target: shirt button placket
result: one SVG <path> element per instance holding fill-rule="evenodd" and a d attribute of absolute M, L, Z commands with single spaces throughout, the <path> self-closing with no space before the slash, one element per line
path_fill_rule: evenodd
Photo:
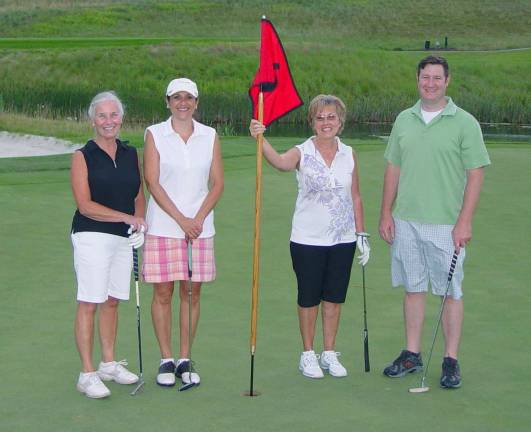
<path fill-rule="evenodd" d="M 190 151 L 189 147 L 190 143 L 188 141 L 188 143 L 184 145 L 184 153 L 183 151 L 184 157 L 185 166 L 188 170 L 190 167 Z"/>

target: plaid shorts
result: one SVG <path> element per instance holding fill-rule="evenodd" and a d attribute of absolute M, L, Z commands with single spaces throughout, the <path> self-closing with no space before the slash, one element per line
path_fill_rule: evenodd
<path fill-rule="evenodd" d="M 393 287 L 404 286 L 409 293 L 428 292 L 428 284 L 430 282 L 433 294 L 441 296 L 445 295 L 450 265 L 454 251 L 452 236 L 453 225 L 446 225 L 424 224 L 394 218 L 395 228 L 395 238 L 391 247 L 391 274 Z M 457 300 L 463 296 L 461 287 L 464 276 L 463 269 L 463 264 L 465 256 L 465 249 L 461 248 L 448 294 Z"/>
<path fill-rule="evenodd" d="M 147 234 L 144 246 L 142 271 L 144 282 L 155 283 L 168 282 L 180 280 L 188 280 L 188 268 L 187 243 L 185 239 L 162 237 Z M 214 252 L 214 237 L 195 239 L 192 244 L 192 281 L 197 282 L 209 282 L 214 280 L 216 275 L 216 270 Z"/>

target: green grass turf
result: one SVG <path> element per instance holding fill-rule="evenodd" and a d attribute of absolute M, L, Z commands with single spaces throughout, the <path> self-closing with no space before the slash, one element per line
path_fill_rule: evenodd
<path fill-rule="evenodd" d="M 350 373 L 345 379 L 310 380 L 301 376 L 297 369 L 301 347 L 295 309 L 295 282 L 289 258 L 288 241 L 296 188 L 293 175 L 264 169 L 260 297 L 255 385 L 263 394 L 256 399 L 240 396 L 249 384 L 249 327 L 254 198 L 254 143 L 247 138 L 223 139 L 227 189 L 216 210 L 218 280 L 203 288 L 201 320 L 193 354 L 202 378 L 201 386 L 183 393 L 157 387 L 154 382 L 159 356 L 150 320 L 151 286 L 142 284 L 141 291 L 146 388 L 141 395 L 129 397 L 130 387 L 111 384 L 112 397 L 102 401 L 90 400 L 75 391 L 79 362 L 73 339 L 75 288 L 70 242 L 68 233 L 74 206 L 70 191 L 67 156 L 0 160 L 0 207 L 2 211 L 0 258 L 0 288 L 2 296 L 0 363 L 3 369 L 0 390 L 0 431 L 311 431 L 315 430 L 408 431 L 413 429 L 436 431 L 527 431 L 531 422 L 529 388 L 531 373 L 529 367 L 529 243 L 531 198 L 528 192 L 531 146 L 489 147 L 493 165 L 487 170 L 484 190 L 475 220 L 473 240 L 468 249 L 464 287 L 466 312 L 461 357 L 464 387 L 453 392 L 438 389 L 442 342 L 439 338 L 427 381 L 433 390 L 423 395 L 408 395 L 407 388 L 418 385 L 419 375 L 391 381 L 381 374 L 382 367 L 399 353 L 403 338 L 400 290 L 390 289 L 388 248 L 376 235 L 383 172 L 382 143 L 350 141 L 358 151 L 368 231 L 373 234 L 371 260 L 367 268 L 368 312 L 372 372 L 363 373 L 362 338 L 361 272 L 355 265 L 348 298 L 343 310 L 337 346 Z M 116 359 L 129 358 L 131 370 L 137 370 L 135 303 L 131 301 L 121 305 Z M 429 299 L 424 339 L 426 348 L 430 344 L 438 307 L 433 297 Z M 272 139 L 275 146 L 286 147 L 298 141 L 292 139 Z M 321 349 L 321 336 L 318 332 L 315 349 Z"/>

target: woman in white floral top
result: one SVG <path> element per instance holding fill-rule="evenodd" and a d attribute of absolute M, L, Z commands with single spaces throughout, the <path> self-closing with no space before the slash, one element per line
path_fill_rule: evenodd
<path fill-rule="evenodd" d="M 370 250 L 366 235 L 358 236 L 364 232 L 363 206 L 358 181 L 357 159 L 351 148 L 342 143 L 338 136 L 343 129 L 346 117 L 345 105 L 338 97 L 330 95 L 320 95 L 311 100 L 307 117 L 315 135 L 282 154 L 278 153 L 264 137 L 263 142 L 263 154 L 269 164 L 281 171 L 296 171 L 298 190 L 290 240 L 290 250 L 298 287 L 298 316 L 303 345 L 299 368 L 303 375 L 312 378 L 323 378 L 323 369 L 335 377 L 344 377 L 348 373 L 338 360 L 339 353 L 335 351 L 335 341 L 338 328 L 341 306 L 345 301 L 355 249 L 358 247 L 360 264 L 364 266 L 368 262 Z M 323 336 L 323 350 L 320 356 L 314 352 L 315 327 L 319 311 L 321 305 Z M 250 134 L 255 138 L 267 129 L 255 119 L 250 122 Z"/>

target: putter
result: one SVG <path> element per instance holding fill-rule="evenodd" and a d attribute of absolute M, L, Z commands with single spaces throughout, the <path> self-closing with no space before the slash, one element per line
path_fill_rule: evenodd
<path fill-rule="evenodd" d="M 441 305 L 434 333 L 430 350 L 427 363 L 422 376 L 419 387 L 409 388 L 409 393 L 424 393 L 429 391 L 430 387 L 425 385 L 425 382 L 435 343 L 438 331 L 441 321 L 445 303 L 453 276 L 458 257 L 458 252 L 454 251 L 449 271 L 446 289 L 444 296 L 441 302 Z"/>
<path fill-rule="evenodd" d="M 137 249 L 133 248 L 133 264 L 135 284 L 136 294 L 136 306 L 137 328 L 138 347 L 139 363 L 140 374 L 139 375 L 139 380 L 135 388 L 130 394 L 131 396 L 135 396 L 144 386 L 142 355 L 141 331 L 140 310 L 139 283 L 138 257 L 138 253 Z"/>
<path fill-rule="evenodd" d="M 362 280 L 363 302 L 364 326 L 363 332 L 364 354 L 364 360 L 365 372 L 370 372 L 369 349 L 368 329 L 367 320 L 366 292 L 365 275 L 365 265 L 362 265 Z M 357 233 L 357 236 L 362 237 L 368 238 L 370 234 L 364 233 Z"/>
<path fill-rule="evenodd" d="M 188 268 L 188 330 L 189 352 L 189 362 L 188 377 L 190 382 L 182 385 L 179 389 L 179 391 L 184 391 L 196 386 L 200 384 L 192 382 L 192 379 L 192 315 L 192 244 L 189 239 L 187 242 Z"/>

